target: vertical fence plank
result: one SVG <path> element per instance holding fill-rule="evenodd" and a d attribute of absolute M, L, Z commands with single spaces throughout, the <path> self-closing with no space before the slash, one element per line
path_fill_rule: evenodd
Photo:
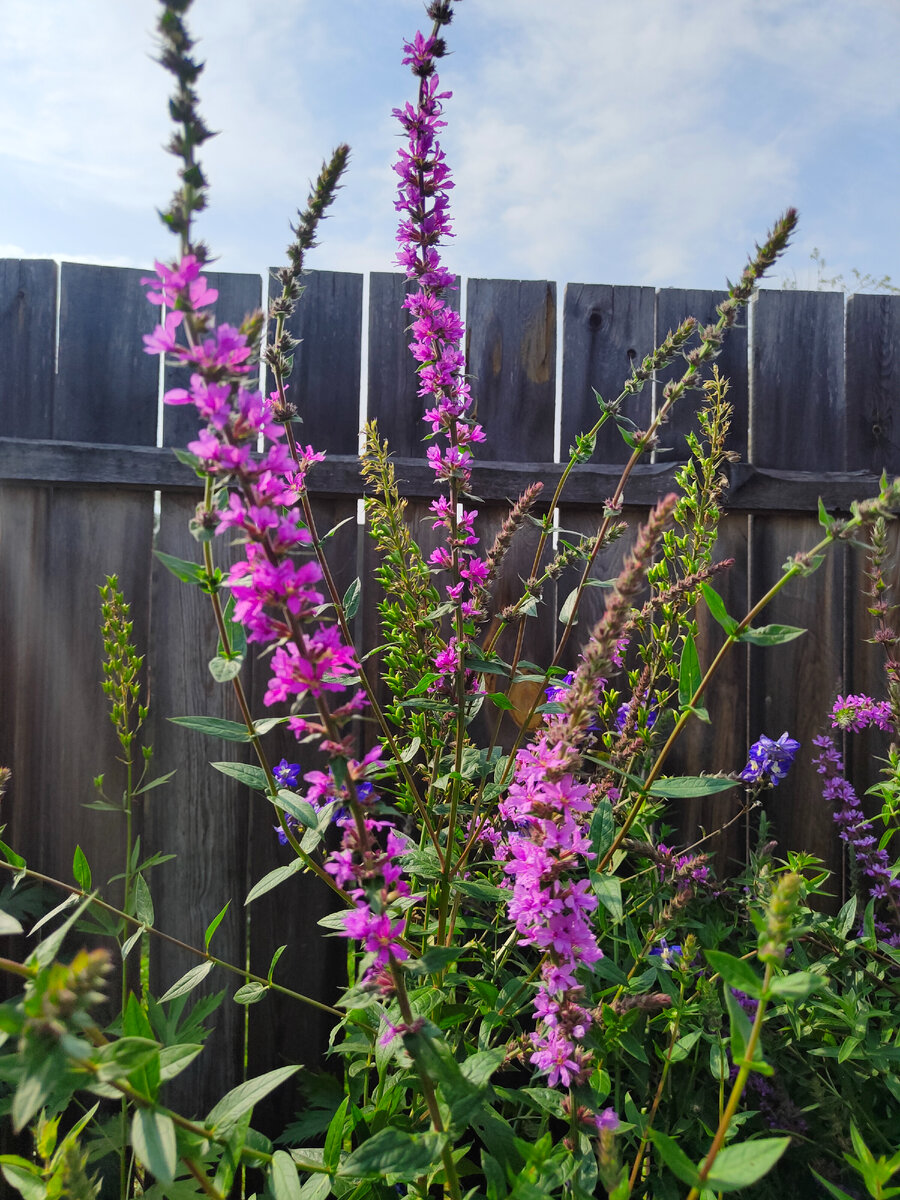
<path fill-rule="evenodd" d="M 749 406 L 746 309 L 735 324 L 726 332 L 721 352 L 715 360 L 721 374 L 730 381 L 728 399 L 734 411 L 729 445 L 743 460 L 747 459 Z M 715 323 L 718 319 L 715 306 L 725 297 L 718 291 L 664 288 L 657 293 L 656 340 L 658 344 L 688 316 L 695 316 L 701 326 Z M 683 438 L 689 431 L 697 429 L 696 412 L 699 405 L 698 392 L 689 392 L 675 404 L 667 422 L 660 432 L 660 448 L 655 453 L 655 461 L 684 461 L 690 456 Z M 662 388 L 667 381 L 680 379 L 687 365 L 680 354 L 670 366 L 657 373 L 656 410 L 662 403 Z M 688 346 L 698 345 L 696 333 Z M 712 367 L 706 366 L 704 376 L 708 378 Z"/>
<path fill-rule="evenodd" d="M 218 290 L 218 298 L 211 311 L 216 322 L 239 326 L 245 316 L 259 308 L 261 303 L 261 281 L 258 275 L 206 271 L 205 276 L 210 287 Z M 163 446 L 183 447 L 196 437 L 199 421 L 196 410 L 192 404 L 182 405 L 165 405 L 163 415 Z M 167 366 L 164 375 L 164 390 L 189 387 L 191 371 L 184 367 Z M 159 316 L 159 308 L 152 309 L 148 302 L 146 306 L 146 333 L 150 330 Z"/>
<path fill-rule="evenodd" d="M 57 266 L 52 260 L 0 260 L 0 345 L 4 347 L 0 362 L 0 428 L 4 436 L 38 439 L 50 436 L 55 364 L 55 340 L 57 281 Z"/>
<path fill-rule="evenodd" d="M 118 801 L 125 781 L 117 760 L 121 752 L 109 719 L 109 702 L 101 689 L 103 652 L 98 586 L 108 574 L 116 574 L 132 610 L 133 637 L 141 653 L 149 637 L 149 546 L 152 523 L 151 499 L 134 491 L 117 495 L 102 489 L 62 489 L 3 486 L 0 510 L 0 659 L 3 665 L 3 687 L 0 691 L 0 763 L 13 769 L 13 777 L 4 804 L 5 837 L 26 859 L 29 866 L 71 884 L 73 853 L 80 843 L 92 869 L 94 882 L 113 903 L 121 898 L 121 885 L 106 886 L 124 868 L 125 820 L 118 814 L 84 808 L 98 798 L 91 781 L 103 772 L 111 800 Z M 56 903 L 64 897 L 50 890 L 47 895 Z"/>
<path fill-rule="evenodd" d="M 751 419 L 752 462 L 757 466 L 809 470 L 843 470 L 845 463 L 846 429 L 843 377 L 844 301 L 841 293 L 762 290 L 753 301 L 753 401 Z"/>
<path fill-rule="evenodd" d="M 355 454 L 358 448 L 362 323 L 363 275 L 344 272 L 310 271 L 302 276 L 304 292 L 286 329 L 300 343 L 295 349 L 288 398 L 296 405 L 303 423 L 295 431 L 298 441 L 333 454 Z M 270 298 L 280 294 L 281 288 L 273 276 L 270 280 Z"/>
<path fill-rule="evenodd" d="M 565 461 L 577 435 L 593 427 L 600 415 L 593 389 L 608 403 L 620 396 L 623 385 L 653 346 L 655 293 L 652 287 L 570 284 L 565 288 L 564 313 L 561 435 L 562 457 Z M 626 463 L 631 453 L 612 420 L 608 420 L 598 433 L 594 461 L 601 463 Z M 653 385 L 648 381 L 639 395 L 630 397 L 621 414 L 643 429 L 650 425 Z"/>
<path fill-rule="evenodd" d="M 753 740 L 763 733 L 776 739 L 786 730 L 801 742 L 803 748 L 787 781 L 765 799 L 781 850 L 806 849 L 822 858 L 831 869 L 840 868 L 840 849 L 829 819 L 824 819 L 820 779 L 811 764 L 812 738 L 821 731 L 834 694 L 843 684 L 845 559 L 839 546 L 812 577 L 791 580 L 756 622 L 798 625 L 809 630 L 801 638 L 776 648 L 750 647 L 750 727 Z M 841 294 L 765 291 L 758 293 L 753 312 L 751 427 L 752 460 L 756 465 L 824 471 L 842 469 L 845 459 L 845 417 L 843 383 L 843 298 Z M 751 517 L 751 596 L 755 603 L 778 579 L 785 561 L 815 544 L 821 531 L 814 516 L 769 514 Z"/>
<path fill-rule="evenodd" d="M 402 303 L 408 294 L 417 290 L 417 282 L 397 273 L 373 272 L 370 276 L 368 323 L 368 364 L 367 419 L 377 418 L 380 438 L 387 439 L 392 454 L 402 457 L 424 457 L 423 439 L 427 431 L 422 422 L 422 416 L 427 406 L 418 394 L 419 385 L 414 362 L 409 349 L 411 316 Z M 459 312 L 459 289 L 453 287 L 444 293 L 445 304 Z"/>
<path fill-rule="evenodd" d="M 215 653 L 217 638 L 209 596 L 177 579 L 157 561 L 153 567 L 152 634 L 149 666 L 153 688 L 151 717 L 157 772 L 177 771 L 172 781 L 149 794 L 143 814 L 143 844 L 145 852 L 175 853 L 177 857 L 153 870 L 148 880 L 155 904 L 157 926 L 190 945 L 202 947 L 206 926 L 230 898 L 231 909 L 216 933 L 212 949 L 218 957 L 239 965 L 244 964 L 244 891 L 247 872 L 248 790 L 212 768 L 209 763 L 246 757 L 246 747 L 218 740 L 170 723 L 169 717 L 198 715 L 240 720 L 231 685 L 217 684 L 206 666 Z M 208 1023 L 216 1028 L 201 1059 L 169 1085 L 168 1102 L 182 1112 L 203 1115 L 224 1092 L 241 1080 L 243 1015 L 229 999 L 241 981 L 216 971 L 189 997 L 189 1006 L 202 996 L 226 988 L 225 1002 Z M 188 561 L 200 561 L 199 547 L 187 530 L 197 499 L 197 494 L 163 495 L 158 540 L 160 549 Z M 160 995 L 200 959 L 163 943 L 153 945 L 152 976 L 154 994 Z M 227 569 L 228 558 L 216 544 L 216 563 Z"/>
<path fill-rule="evenodd" d="M 877 473 L 885 469 L 891 476 L 900 472 L 900 421 L 894 416 L 900 407 L 900 295 L 855 295 L 848 298 L 846 313 L 845 387 L 848 399 L 848 469 L 861 469 Z M 885 648 L 871 643 L 877 628 L 876 620 L 868 611 L 873 599 L 866 595 L 869 585 L 867 556 L 853 548 L 848 555 L 848 593 L 849 619 L 846 692 L 882 698 L 886 695 Z M 873 763 L 886 757 L 890 736 L 873 728 L 860 734 L 848 734 L 845 739 L 848 774 L 861 797 L 873 780 Z M 892 585 L 889 602 L 900 600 L 897 522 L 887 524 L 889 555 L 884 567 L 886 580 Z M 868 812 L 879 810 L 876 798 L 867 797 L 862 801 Z"/>
<path fill-rule="evenodd" d="M 848 398 L 847 469 L 887 470 L 890 475 L 900 473 L 900 418 L 895 415 L 900 407 L 900 295 L 855 295 L 848 298 L 846 316 L 846 390 Z"/>
<path fill-rule="evenodd" d="M 479 458 L 513 461 L 552 461 L 556 362 L 556 285 L 548 282 L 469 279 L 467 292 L 466 347 L 467 368 L 477 400 L 478 419 L 485 429 L 486 441 L 477 447 Z"/>
<path fill-rule="evenodd" d="M 541 281 L 527 282 L 469 279 L 467 292 L 466 337 L 467 370 L 471 379 L 479 421 L 485 427 L 486 441 L 475 447 L 477 458 L 521 462 L 552 460 L 556 373 L 556 284 Z M 524 658 L 543 666 L 552 658 L 555 629 L 555 587 L 545 586 L 538 618 L 525 620 Z M 521 581 L 532 574 L 535 540 L 527 534 L 516 537 L 506 557 L 494 592 L 502 602 L 517 601 L 522 593 Z M 507 504 L 482 505 L 476 529 L 486 553 L 515 496 L 509 496 Z M 506 630 L 496 644 L 496 651 L 507 661 L 513 656 L 518 631 L 516 627 Z M 477 467 L 472 486 L 478 494 Z M 511 721 L 502 722 L 511 734 Z"/>
<path fill-rule="evenodd" d="M 152 326 L 139 270 L 66 263 L 61 264 L 58 371 L 54 398 L 52 432 L 45 435 L 68 441 L 146 445 L 156 444 L 158 380 L 158 359 L 145 353 L 142 337 Z"/>

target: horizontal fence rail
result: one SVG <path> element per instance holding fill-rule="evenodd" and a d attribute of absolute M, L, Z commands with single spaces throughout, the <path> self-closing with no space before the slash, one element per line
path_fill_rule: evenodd
<path fill-rule="evenodd" d="M 149 872 L 158 926 L 200 947 L 208 921 L 233 897 L 212 947 L 219 956 L 266 975 L 270 950 L 287 942 L 276 979 L 330 1003 L 340 988 L 342 946 L 315 927 L 331 906 L 326 888 L 303 876 L 253 903 L 249 936 L 242 900 L 254 882 L 286 858 L 273 834 L 271 810 L 207 764 L 240 754 L 167 722 L 169 715 L 232 716 L 229 695 L 206 670 L 216 634 L 203 595 L 176 582 L 151 554 L 154 547 L 189 560 L 198 553 L 187 527 L 198 498 L 196 478 L 171 453 L 197 433 L 193 409 L 161 406 L 163 390 L 184 384 L 184 374 L 141 352 L 157 313 L 145 301 L 138 270 L 8 259 L 0 263 L 0 758 L 15 774 L 4 804 L 5 839 L 46 874 L 70 880 L 74 847 L 81 844 L 99 884 L 120 870 L 122 833 L 113 814 L 90 811 L 95 775 L 115 776 L 116 744 L 101 689 L 98 583 L 115 572 L 132 607 L 135 640 L 147 659 L 156 773 L 177 769 L 174 779 L 142 800 L 138 825 L 145 851 L 175 852 L 178 858 Z M 900 297 L 763 290 L 727 340 L 717 364 L 730 381 L 735 463 L 716 554 L 736 562 L 715 584 L 737 617 L 778 578 L 783 562 L 818 539 L 817 499 L 834 511 L 876 491 L 880 472 L 900 473 Z M 454 294 L 467 319 L 466 359 L 487 441 L 480 447 L 472 487 L 482 501 L 478 534 L 490 543 L 512 500 L 537 478 L 553 488 L 577 434 L 593 425 L 599 413 L 594 392 L 610 401 L 653 346 L 688 315 L 711 321 L 720 292 L 469 278 Z M 389 443 L 415 532 L 427 543 L 433 476 L 424 463 L 422 409 L 407 345 L 404 277 L 383 273 L 362 274 L 312 272 L 289 330 L 299 340 L 290 392 L 304 419 L 298 437 L 329 454 L 309 475 L 319 529 L 333 529 L 334 574 L 341 589 L 360 576 L 364 594 L 356 629 L 367 649 L 381 640 L 373 612 L 376 554 L 356 520 L 362 491 L 357 458 L 361 423 L 373 417 Z M 709 697 L 714 726 L 693 726 L 672 770 L 740 770 L 750 741 L 789 729 L 806 754 L 766 805 L 781 850 L 807 848 L 842 877 L 842 853 L 808 753 L 837 691 L 881 691 L 878 648 L 871 646 L 860 557 L 837 552 L 813 576 L 785 587 L 764 619 L 805 626 L 807 635 L 775 651 L 750 646 L 732 655 Z M 330 1025 L 315 1012 L 267 998 L 265 1019 L 251 1021 L 250 1073 L 322 1055 Z M 591 533 L 631 451 L 607 423 L 591 463 L 575 469 L 558 514 L 561 529 Z M 203 1113 L 239 1076 L 243 1011 L 226 1000 L 202 1072 L 176 1080 L 172 1103 Z M 672 486 L 694 419 L 690 394 L 663 429 L 660 448 L 634 471 L 625 493 L 626 516 L 635 521 Z M 212 272 L 217 320 L 235 323 L 264 300 L 264 277 Z M 730 796 L 685 802 L 673 817 L 682 843 L 693 842 L 732 819 L 740 802 Z M 529 623 L 528 659 L 548 660 L 562 606 L 576 579 L 567 575 L 545 597 L 545 619 Z M 199 959 L 158 945 L 153 961 L 153 989 L 161 991 Z M 681 369 L 676 362 L 622 410 L 639 428 L 648 426 L 665 382 Z M 498 603 L 508 603 L 531 568 L 529 534 L 508 560 Z M 744 860 L 751 830 L 740 820 L 714 841 L 722 867 Z M 871 737 L 855 742 L 860 791 L 873 781 L 869 756 L 884 748 Z M 614 576 L 626 548 L 623 541 L 597 558 L 597 578 Z M 245 667 L 248 692 L 261 712 L 266 664 Z M 708 661 L 721 631 L 701 612 L 701 656 Z M 603 611 L 602 591 L 589 591 L 578 633 Z M 215 973 L 209 984 L 233 992 L 241 981 Z M 302 757 L 305 750 L 283 738 L 273 752 Z"/>

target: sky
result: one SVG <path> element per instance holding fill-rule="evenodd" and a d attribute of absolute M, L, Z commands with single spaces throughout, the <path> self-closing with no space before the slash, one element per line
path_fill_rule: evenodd
<path fill-rule="evenodd" d="M 446 265 L 463 276 L 715 288 L 738 274 L 750 249 L 789 204 L 800 209 L 801 226 L 771 285 L 816 286 L 815 248 L 826 261 L 825 275 L 861 273 L 900 280 L 900 0 L 721 0 L 715 5 L 659 0 L 459 0 L 441 71 L 442 86 L 452 91 L 443 143 L 456 184 L 452 199 L 456 236 L 445 252 Z M 292 220 L 324 158 L 342 140 L 352 145 L 352 166 L 308 267 L 357 271 L 392 270 L 395 225 L 393 160 L 400 141 L 390 109 L 415 96 L 415 78 L 400 64 L 402 42 L 427 23 L 418 0 L 281 0 L 195 0 L 188 21 L 207 65 L 199 86 L 203 117 L 220 134 L 203 148 L 211 205 L 197 227 L 224 270 L 259 272 L 282 263 Z M 175 187 L 175 161 L 165 154 L 169 78 L 153 59 L 156 0 L 0 0 L 0 257 L 45 257 L 143 267 L 173 254 L 174 244 L 156 215 Z"/>

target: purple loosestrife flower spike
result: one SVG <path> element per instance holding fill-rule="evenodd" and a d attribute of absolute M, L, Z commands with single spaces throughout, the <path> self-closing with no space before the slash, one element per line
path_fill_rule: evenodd
<path fill-rule="evenodd" d="M 449 213 L 449 193 L 453 185 L 437 133 L 445 124 L 442 104 L 452 93 L 441 90 L 434 61 L 445 53 L 443 39 L 418 33 L 413 42 L 404 43 L 404 61 L 419 79 L 418 103 L 393 110 L 407 137 L 394 168 L 400 179 L 395 207 L 401 215 L 396 262 L 411 280 L 418 281 L 418 290 L 403 302 L 412 317 L 410 350 L 417 364 L 421 395 L 428 406 L 424 416 L 431 433 L 446 442 L 429 445 L 426 455 L 437 480 L 446 484 L 450 493 L 432 504 L 436 527 L 446 527 L 446 544 L 435 549 L 430 565 L 450 570 L 453 578 L 447 590 L 449 600 L 459 607 L 463 619 L 480 615 L 491 567 L 474 552 L 479 540 L 473 531 L 474 511 L 456 515 L 459 494 L 469 490 L 472 462 L 471 446 L 485 439 L 481 427 L 471 419 L 472 397 L 464 376 L 463 321 L 444 299 L 444 290 L 453 285 L 454 277 L 441 263 L 439 245 L 453 233 Z M 438 25 L 448 23 L 452 11 L 448 3 L 434 17 Z"/>
<path fill-rule="evenodd" d="M 853 853 L 861 890 L 876 901 L 875 929 L 878 937 L 894 947 L 900 947 L 900 880 L 893 873 L 887 851 L 880 848 L 871 823 L 865 816 L 854 788 L 844 776 L 843 758 L 829 735 L 821 735 L 812 740 L 821 753 L 812 760 L 818 773 L 824 777 L 823 798 L 836 807 L 833 818 L 839 829 L 839 837 Z"/>

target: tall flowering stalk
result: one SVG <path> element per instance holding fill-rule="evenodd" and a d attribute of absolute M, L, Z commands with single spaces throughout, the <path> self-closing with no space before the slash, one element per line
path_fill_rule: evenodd
<path fill-rule="evenodd" d="M 591 1054 L 580 1045 L 593 1020 L 580 1001 L 584 992 L 575 972 L 603 957 L 589 918 L 598 905 L 586 871 L 594 857 L 586 828 L 597 799 L 597 785 L 578 781 L 583 746 L 591 731 L 599 692 L 607 682 L 601 675 L 617 658 L 621 636 L 653 552 L 671 516 L 677 498 L 671 494 L 656 509 L 641 532 L 609 598 L 604 616 L 595 628 L 569 684 L 555 693 L 563 712 L 549 716 L 533 741 L 517 752 L 514 779 L 498 814 L 512 827 L 502 852 L 511 882 L 508 914 L 524 943 L 542 950 L 541 981 L 534 1006 L 538 1026 L 531 1036 L 531 1061 L 553 1086 L 583 1082 L 590 1070 Z"/>
<path fill-rule="evenodd" d="M 446 675 L 450 657 L 459 668 L 463 638 L 462 621 L 479 613 L 477 596 L 488 575 L 488 567 L 473 549 L 478 543 L 473 527 L 477 511 L 457 510 L 461 495 L 469 489 L 472 461 L 471 445 L 485 440 L 482 427 L 471 419 L 472 396 L 464 376 L 463 321 L 447 302 L 443 293 L 454 284 L 454 277 L 441 263 L 439 247 L 443 239 L 453 234 L 449 213 L 449 192 L 453 185 L 437 133 L 444 126 L 442 102 L 452 94 L 441 90 L 435 62 L 446 53 L 440 30 L 452 20 L 452 0 L 432 4 L 428 11 L 435 24 L 429 37 L 418 32 L 412 42 L 404 43 L 404 62 L 420 80 L 417 102 L 392 111 L 407 135 L 394 168 L 400 179 L 395 207 L 401 214 L 397 237 L 400 247 L 395 259 L 410 280 L 416 280 L 419 288 L 403 302 L 412 317 L 410 351 L 417 364 L 420 395 L 428 406 L 423 418 L 438 443 L 428 447 L 427 457 L 437 479 L 448 491 L 431 504 L 435 528 L 446 529 L 445 542 L 432 553 L 431 565 L 449 570 L 452 582 L 445 586 L 448 598 L 458 607 L 456 642 L 450 642 L 448 659 L 437 667 L 441 676 Z"/>
<path fill-rule="evenodd" d="M 872 823 L 866 818 L 852 784 L 845 778 L 843 758 L 829 735 L 820 735 L 812 740 L 820 752 L 813 761 L 818 773 L 824 777 L 823 797 L 835 807 L 833 818 L 839 830 L 839 837 L 853 853 L 855 869 L 863 894 L 875 901 L 877 913 L 874 924 L 877 936 L 891 946 L 900 947 L 900 881 L 895 877 L 887 851 L 879 846 Z M 838 719 L 833 717 L 834 723 L 840 727 Z"/>
<path fill-rule="evenodd" d="M 193 404 L 203 425 L 188 448 L 204 484 L 204 498 L 193 527 L 203 548 L 204 568 L 194 576 L 211 595 L 221 644 L 218 677 L 231 681 L 274 800 L 279 786 L 264 753 L 239 678 L 241 659 L 234 646 L 219 594 L 223 584 L 232 591 L 234 621 L 244 627 L 247 640 L 271 648 L 271 676 L 264 698 L 265 705 L 291 704 L 290 727 L 297 737 L 315 736 L 330 758 L 335 790 L 345 789 L 362 837 L 365 826 L 349 764 L 352 744 L 345 724 L 366 705 L 365 692 L 357 688 L 361 668 L 341 629 L 318 618 L 317 611 L 324 602 L 322 566 L 311 556 L 313 539 L 303 506 L 307 470 L 325 456 L 310 446 L 298 449 L 287 426 L 292 415 L 285 401 L 286 345 L 281 325 L 300 292 L 297 280 L 304 251 L 313 245 L 316 225 L 330 203 L 347 159 L 347 147 L 339 147 L 323 171 L 296 229 L 279 309 L 273 314 L 277 336 L 268 357 L 276 377 L 276 391 L 264 396 L 255 379 L 262 332 L 262 314 L 252 313 L 238 327 L 214 321 L 211 309 L 218 297 L 201 272 L 209 252 L 192 241 L 192 215 L 205 207 L 206 180 L 193 152 L 210 135 L 198 113 L 194 85 L 202 69 L 189 55 L 193 44 L 183 21 L 187 0 L 166 0 L 160 22 L 161 60 L 178 82 L 170 112 L 178 128 L 169 149 L 181 162 L 182 185 L 162 219 L 179 237 L 182 255 L 172 263 L 156 262 L 156 275 L 145 280 L 149 300 L 161 309 L 162 321 L 145 340 L 146 351 L 190 370 L 189 386 L 168 390 L 166 404 Z M 213 564 L 212 539 L 230 532 L 246 549 L 224 580 Z M 331 877 L 304 852 L 279 808 L 282 829 L 307 864 L 334 887 Z M 311 719 L 298 710 L 307 698 L 316 709 Z"/>

